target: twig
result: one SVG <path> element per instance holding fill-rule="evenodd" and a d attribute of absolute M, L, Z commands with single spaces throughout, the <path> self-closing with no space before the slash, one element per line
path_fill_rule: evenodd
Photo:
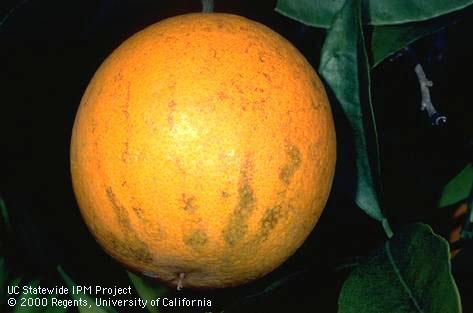
<path fill-rule="evenodd" d="M 442 124 L 446 123 L 447 119 L 446 117 L 438 113 L 435 108 L 431 100 L 430 92 L 429 88 L 433 87 L 433 82 L 427 79 L 426 75 L 421 64 L 419 62 L 414 69 L 420 84 L 421 94 L 422 98 L 421 103 L 421 110 L 425 110 L 428 114 L 429 118 L 430 118 L 433 125 L 438 126 Z"/>
<path fill-rule="evenodd" d="M 202 13 L 210 13 L 214 12 L 214 1 L 212 0 L 201 0 L 202 4 Z"/>
<path fill-rule="evenodd" d="M 411 49 L 407 47 L 403 50 L 409 57 L 411 61 L 414 65 L 414 70 L 416 74 L 418 79 L 421 92 L 421 110 L 426 111 L 433 126 L 439 126 L 447 122 L 447 117 L 438 113 L 432 102 L 430 93 L 430 89 L 433 85 L 433 82 L 428 79 L 426 75 L 422 66 Z"/>

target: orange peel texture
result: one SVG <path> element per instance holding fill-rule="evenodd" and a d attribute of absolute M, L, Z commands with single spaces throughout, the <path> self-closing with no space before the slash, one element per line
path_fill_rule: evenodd
<path fill-rule="evenodd" d="M 176 286 L 179 282 L 185 288 L 219 288 L 239 285 L 256 279 L 278 267 L 302 244 L 314 227 L 326 203 L 333 179 L 336 156 L 336 142 L 332 113 L 322 83 L 311 66 L 296 48 L 275 32 L 256 22 L 230 14 L 204 14 L 200 13 L 173 17 L 150 26 L 129 38 L 108 57 L 96 72 L 83 97 L 74 123 L 71 147 L 71 168 L 74 191 L 85 223 L 105 251 L 128 268 Z"/>

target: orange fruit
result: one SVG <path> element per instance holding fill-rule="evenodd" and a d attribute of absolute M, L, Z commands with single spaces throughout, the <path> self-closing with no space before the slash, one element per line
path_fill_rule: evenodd
<path fill-rule="evenodd" d="M 84 220 L 100 245 L 113 257 L 128 268 L 171 284 L 185 287 L 212 288 L 232 286 L 251 281 L 273 270 L 294 253 L 312 230 L 324 207 L 331 187 L 336 157 L 335 131 L 330 107 L 322 84 L 312 67 L 288 41 L 261 24 L 235 15 L 199 13 L 173 17 L 152 25 L 129 38 L 108 57 L 96 72 L 83 97 L 74 124 L 71 146 L 71 167 L 74 191 Z"/>

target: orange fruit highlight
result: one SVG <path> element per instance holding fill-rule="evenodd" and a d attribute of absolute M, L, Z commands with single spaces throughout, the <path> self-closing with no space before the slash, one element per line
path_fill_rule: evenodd
<path fill-rule="evenodd" d="M 71 167 L 74 191 L 84 220 L 100 245 L 114 258 L 128 268 L 172 285 L 193 288 L 221 288 L 249 282 L 275 269 L 294 253 L 313 229 L 326 203 L 333 179 L 336 155 L 335 132 L 331 110 L 322 83 L 309 63 L 288 41 L 261 24 L 235 15 L 198 13 L 173 17 L 152 25 L 129 38 L 108 57 L 96 72 L 83 97 L 74 124 L 71 146 Z"/>

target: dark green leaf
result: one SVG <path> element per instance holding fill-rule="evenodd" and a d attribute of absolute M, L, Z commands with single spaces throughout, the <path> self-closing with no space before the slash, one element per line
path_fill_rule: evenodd
<path fill-rule="evenodd" d="M 443 207 L 451 205 L 459 202 L 466 199 L 470 193 L 473 187 L 473 165 L 469 164 L 446 185 L 443 190 L 439 202 L 439 207 Z"/>
<path fill-rule="evenodd" d="M 371 45 L 373 60 L 373 67 L 375 67 L 388 57 L 399 51 L 410 44 L 423 37 L 443 29 L 448 25 L 435 19 L 434 20 L 417 23 L 410 23 L 405 25 L 383 26 L 374 26 Z"/>
<path fill-rule="evenodd" d="M 321 0 L 278 0 L 277 5 L 275 10 L 279 13 L 283 15 L 298 21 L 307 25 L 324 28 L 329 28 L 335 15 L 343 6 L 346 0 L 319 1 Z"/>
<path fill-rule="evenodd" d="M 442 238 L 433 233 L 430 227 L 424 224 L 414 224 L 408 226 L 405 230 L 398 232 L 380 249 L 352 272 L 343 285 L 339 299 L 339 313 L 378 313 L 382 312 L 397 313 L 417 312 L 422 313 L 461 313 L 461 306 L 458 291 L 450 269 L 450 260 L 448 243 Z"/>
<path fill-rule="evenodd" d="M 405 24 L 401 25 L 379 26 L 373 27 L 371 47 L 373 62 L 373 67 L 377 66 L 380 63 L 386 58 L 392 55 L 410 44 L 423 37 L 441 30 L 459 21 L 466 12 L 471 13 L 472 10 L 464 10 L 460 13 L 449 14 L 443 16 L 425 21 Z"/>
<path fill-rule="evenodd" d="M 87 294 L 80 292 L 82 293 L 76 293 L 74 294 L 70 293 L 71 297 L 75 300 L 84 300 L 88 303 L 86 306 L 78 306 L 77 308 L 80 313 L 117 313 L 117 311 L 111 307 L 97 306 L 94 298 Z M 64 280 L 70 291 L 72 288 L 77 286 L 77 284 L 63 271 L 61 267 L 58 267 L 58 271 Z"/>
<path fill-rule="evenodd" d="M 366 2 L 366 10 L 368 19 L 372 25 L 385 25 L 400 24 L 431 19 L 439 16 L 465 8 L 473 3 L 473 0 L 451 0 L 447 1 L 443 0 L 371 0 Z"/>
<path fill-rule="evenodd" d="M 378 202 L 377 185 L 379 174 L 379 162 L 376 130 L 370 96 L 370 80 L 369 69 L 364 42 L 361 20 L 360 0 L 350 0 L 336 17 L 332 26 L 329 30 L 321 52 L 321 58 L 319 71 L 327 86 L 332 92 L 336 101 L 341 107 L 349 122 L 352 129 L 355 142 L 357 181 L 355 200 L 359 207 L 374 219 L 381 221 L 386 221 Z"/>
<path fill-rule="evenodd" d="M 36 307 L 21 306 L 21 304 L 17 303 L 22 301 L 20 300 L 23 299 L 27 299 L 25 300 L 27 303 L 28 299 L 33 299 L 37 296 L 31 294 L 27 294 L 23 292 L 17 297 L 17 301 L 16 305 L 12 307 L 11 306 L 11 311 L 15 313 L 23 313 L 30 312 L 32 313 L 37 311 L 39 309 Z M 39 283 L 39 280 L 35 280 L 30 282 L 26 285 L 33 287 L 33 288 L 38 287 Z"/>
<path fill-rule="evenodd" d="M 143 300 L 147 300 L 147 308 L 149 312 L 154 313 L 159 313 L 158 307 L 150 305 L 150 301 L 154 299 L 159 298 L 163 296 L 168 292 L 168 288 L 159 284 L 151 284 L 146 281 L 140 277 L 128 271 L 127 273 L 136 290 L 138 294 Z"/>
<path fill-rule="evenodd" d="M 368 23 L 372 25 L 393 25 L 426 20 L 459 10 L 473 4 L 473 0 L 451 0 L 447 1 L 443 0 L 365 0 L 363 7 L 363 15 Z M 330 27 L 335 16 L 343 6 L 345 2 L 344 0 L 335 0 L 331 1 L 321 0 L 277 0 L 276 11 L 282 14 L 305 24 L 317 27 L 328 28 Z"/>

